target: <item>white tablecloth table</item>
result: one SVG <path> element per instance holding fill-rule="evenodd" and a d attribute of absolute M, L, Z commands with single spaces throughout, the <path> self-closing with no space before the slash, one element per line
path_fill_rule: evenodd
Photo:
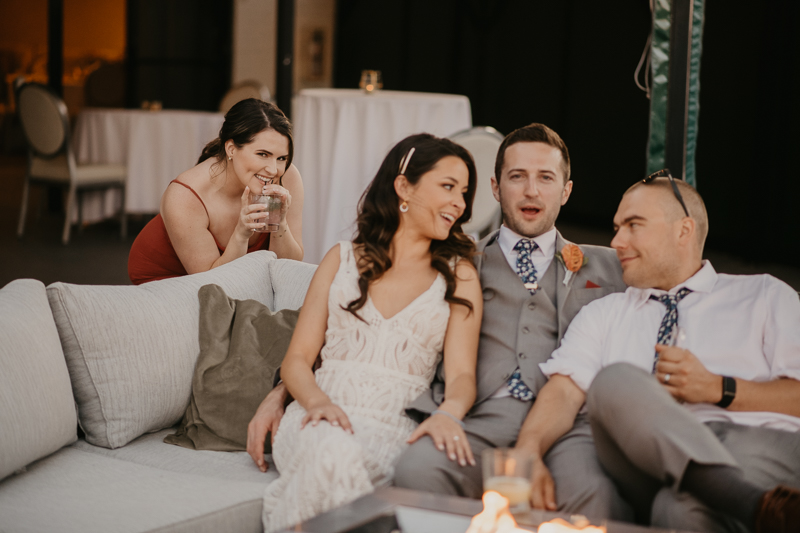
<path fill-rule="evenodd" d="M 97 109 L 84 109 L 79 115 L 73 136 L 78 164 L 97 163 L 115 163 L 127 165 L 128 171 L 125 209 L 127 213 L 154 214 L 159 212 L 161 197 L 170 181 L 186 170 L 194 166 L 205 144 L 217 137 L 225 116 L 219 113 L 181 110 L 148 111 L 131 109 Z M 88 222 L 114 215 L 118 209 L 120 201 L 118 192 L 85 193 L 83 201 L 83 220 Z"/>
<path fill-rule="evenodd" d="M 304 261 L 316 264 L 337 241 L 352 239 L 358 200 L 376 173 L 383 159 L 394 144 L 411 134 L 425 132 L 444 137 L 472 126 L 470 104 L 467 96 L 426 93 L 383 91 L 367 94 L 360 90 L 340 89 L 305 89 L 293 101 L 295 154 L 294 161 L 303 178 L 305 197 L 303 227 Z"/>

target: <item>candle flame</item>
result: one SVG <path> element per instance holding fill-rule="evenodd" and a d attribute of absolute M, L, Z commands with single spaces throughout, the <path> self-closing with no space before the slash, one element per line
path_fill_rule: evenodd
<path fill-rule="evenodd" d="M 518 528 L 516 523 L 509 510 L 509 500 L 497 492 L 493 491 L 486 491 L 483 496 L 484 511 L 474 516 L 466 533 L 518 533 L 516 532 L 528 533 L 527 530 Z"/>
<path fill-rule="evenodd" d="M 588 525 L 583 527 L 576 526 L 560 518 L 553 519 L 554 520 L 542 523 L 538 527 L 538 533 L 566 533 L 578 531 L 585 533 L 606 533 L 606 528 L 601 526 L 602 527 Z"/>
<path fill-rule="evenodd" d="M 473 517 L 466 533 L 530 533 L 525 529 L 519 528 L 509 510 L 509 500 L 497 492 L 493 491 L 486 491 L 482 498 L 484 507 L 483 511 Z M 606 528 L 587 525 L 579 527 L 557 517 L 556 519 L 540 524 L 537 529 L 538 533 L 569 533 L 577 531 L 585 533 L 606 533 Z"/>

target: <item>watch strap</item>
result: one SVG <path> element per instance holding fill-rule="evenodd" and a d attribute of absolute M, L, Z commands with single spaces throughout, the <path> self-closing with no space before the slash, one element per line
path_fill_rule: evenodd
<path fill-rule="evenodd" d="M 732 402 L 735 397 L 736 393 L 736 382 L 735 378 L 727 376 L 722 376 L 722 398 L 716 405 L 723 408 L 727 408 Z"/>

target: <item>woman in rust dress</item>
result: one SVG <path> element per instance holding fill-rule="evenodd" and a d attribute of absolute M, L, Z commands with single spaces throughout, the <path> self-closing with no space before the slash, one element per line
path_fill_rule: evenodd
<path fill-rule="evenodd" d="M 129 277 L 134 284 L 207 271 L 257 250 L 272 250 L 278 257 L 301 260 L 303 256 L 302 231 L 303 188 L 300 174 L 292 164 L 293 144 L 290 122 L 275 105 L 255 99 L 246 99 L 234 105 L 226 115 L 218 137 L 205 147 L 196 166 L 179 175 L 167 188 L 161 200 L 160 213 L 144 227 L 131 248 L 128 265 Z M 281 199 L 280 223 L 277 231 L 269 233 L 258 232 L 264 227 L 261 205 L 249 203 L 250 193 L 277 196 Z"/>

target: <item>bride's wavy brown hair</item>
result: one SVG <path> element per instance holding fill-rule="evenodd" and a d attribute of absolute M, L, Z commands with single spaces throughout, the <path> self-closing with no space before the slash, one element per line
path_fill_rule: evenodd
<path fill-rule="evenodd" d="M 446 282 L 445 301 L 463 305 L 472 311 L 473 307 L 470 301 L 455 296 L 456 278 L 452 260 L 462 259 L 471 260 L 475 252 L 475 244 L 462 230 L 462 225 L 470 219 L 477 181 L 477 176 L 473 158 L 465 148 L 449 140 L 428 134 L 418 134 L 407 137 L 394 146 L 387 155 L 376 175 L 359 201 L 357 223 L 357 232 L 353 242 L 360 247 L 362 252 L 358 262 L 360 297 L 343 308 L 361 319 L 357 313 L 366 303 L 370 283 L 377 281 L 393 265 L 389 253 L 391 244 L 400 222 L 399 206 L 401 201 L 395 190 L 394 182 L 400 171 L 401 162 L 411 148 L 415 150 L 408 164 L 404 175 L 410 184 L 414 185 L 442 159 L 449 156 L 459 157 L 466 165 L 468 170 L 468 187 L 464 197 L 466 206 L 464 213 L 455 221 L 446 240 L 433 240 L 430 245 L 431 266 L 443 275 Z"/>

